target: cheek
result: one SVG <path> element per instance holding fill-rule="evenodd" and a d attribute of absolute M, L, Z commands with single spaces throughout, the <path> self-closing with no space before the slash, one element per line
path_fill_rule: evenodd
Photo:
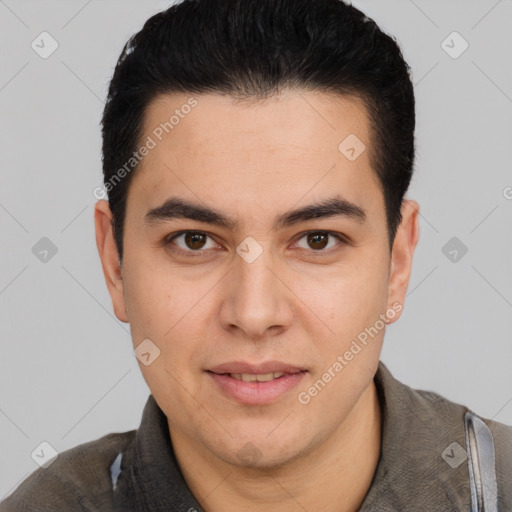
<path fill-rule="evenodd" d="M 387 283 L 386 274 L 382 265 L 378 266 L 376 261 L 370 265 L 339 268 L 336 272 L 323 275 L 319 273 L 315 276 L 306 277 L 302 276 L 297 280 L 297 295 L 303 300 L 304 304 L 334 331 L 338 333 L 340 329 L 344 331 L 351 326 L 360 326 L 372 321 L 374 317 L 386 309 L 387 299 Z"/>
<path fill-rule="evenodd" d="M 156 343 L 159 348 L 163 348 L 166 333 L 171 329 L 176 322 L 175 318 L 181 310 L 179 296 L 172 284 L 170 275 L 166 275 L 162 268 L 155 268 L 155 264 L 133 251 L 130 253 L 126 252 L 126 259 L 123 264 L 123 281 L 125 302 L 129 320 L 133 343 L 135 347 L 143 340 L 148 338 Z"/>
<path fill-rule="evenodd" d="M 132 333 L 135 343 L 136 339 L 135 334 L 145 336 L 143 337 L 161 336 L 164 328 L 163 322 L 170 323 L 164 332 L 171 327 L 172 318 L 168 317 L 168 312 L 172 310 L 171 295 L 162 282 L 148 276 L 149 279 L 143 276 L 131 275 L 131 278 L 126 281 L 125 286 L 125 295 Z"/>
<path fill-rule="evenodd" d="M 312 320 L 306 327 L 319 355 L 319 364 L 316 369 L 320 373 L 324 373 L 334 364 L 338 357 L 347 354 L 347 366 L 343 371 L 345 377 L 334 379 L 338 382 L 329 387 L 334 390 L 346 379 L 357 379 L 357 369 L 363 366 L 374 367 L 378 362 L 385 326 L 380 316 L 387 311 L 387 275 L 384 261 L 369 257 L 365 261 L 362 256 L 357 263 L 338 268 L 332 275 L 310 279 L 301 278 L 301 290 L 298 294 L 305 304 L 304 314 Z"/>
<path fill-rule="evenodd" d="M 189 378 L 186 369 L 191 367 L 192 360 L 197 359 L 197 352 L 202 349 L 197 341 L 205 338 L 200 334 L 205 328 L 205 320 L 211 317 L 211 308 L 214 295 L 206 293 L 213 286 L 206 280 L 195 282 L 191 287 L 191 281 L 184 278 L 179 278 L 176 270 L 150 267 L 141 261 L 136 262 L 132 261 L 132 265 L 127 267 L 128 271 L 125 286 L 125 293 L 133 343 L 136 347 L 142 340 L 149 339 L 156 344 L 160 352 L 157 366 L 162 373 L 161 378 L 170 379 L 172 386 L 176 385 L 171 377 L 165 375 L 167 370 L 183 379 Z M 147 372 L 149 378 L 153 378 L 154 371 L 142 366 L 142 370 Z"/>

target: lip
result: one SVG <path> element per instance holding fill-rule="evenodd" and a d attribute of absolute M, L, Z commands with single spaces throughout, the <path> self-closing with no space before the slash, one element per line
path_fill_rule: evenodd
<path fill-rule="evenodd" d="M 307 372 L 306 369 L 278 361 L 269 361 L 257 364 L 235 361 L 216 366 L 206 372 L 224 395 L 244 405 L 261 405 L 273 403 L 297 386 Z M 280 372 L 286 374 L 281 377 L 264 382 L 247 382 L 238 380 L 228 375 L 234 373 L 259 374 L 271 373 Z"/>
<path fill-rule="evenodd" d="M 301 367 L 278 361 L 268 361 L 256 364 L 252 364 L 240 361 L 234 361 L 221 364 L 211 368 L 208 371 L 218 374 L 235 373 L 257 374 L 261 374 L 277 372 L 281 372 L 287 374 L 295 374 L 306 370 L 306 368 Z"/>

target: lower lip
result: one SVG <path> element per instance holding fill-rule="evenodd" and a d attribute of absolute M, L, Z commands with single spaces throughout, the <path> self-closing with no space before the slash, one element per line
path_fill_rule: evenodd
<path fill-rule="evenodd" d="M 247 382 L 235 379 L 226 374 L 216 374 L 212 372 L 207 372 L 222 390 L 224 394 L 234 399 L 243 404 L 252 405 L 261 405 L 273 402 L 292 389 L 298 384 L 306 372 L 302 371 L 295 374 L 287 374 L 275 379 L 265 382 Z"/>

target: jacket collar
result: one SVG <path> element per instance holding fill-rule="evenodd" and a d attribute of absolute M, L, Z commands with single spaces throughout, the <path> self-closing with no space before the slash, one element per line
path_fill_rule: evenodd
<path fill-rule="evenodd" d="M 433 392 L 412 389 L 395 378 L 381 360 L 374 378 L 381 407 L 382 419 L 381 456 L 370 488 L 359 512 L 410 510 L 424 509 L 441 511 L 470 510 L 470 499 L 465 449 L 464 414 L 467 408 L 448 400 Z"/>
<path fill-rule="evenodd" d="M 186 484 L 175 457 L 170 437 L 167 418 L 155 401 L 154 397 L 150 394 L 144 408 L 141 423 L 137 431 L 133 442 L 123 454 L 121 462 L 121 471 L 114 492 L 115 511 L 143 511 L 147 512 L 168 510 L 174 512 L 204 512 Z"/>
<path fill-rule="evenodd" d="M 453 442 L 464 448 L 463 415 L 467 408 L 454 404 L 431 392 L 414 390 L 394 378 L 381 360 L 374 378 L 382 413 L 382 438 L 380 459 L 370 488 L 359 512 L 409 510 L 421 503 L 427 504 L 429 510 L 470 510 L 470 496 L 467 487 L 467 467 L 464 462 L 454 469 L 443 459 L 443 453 Z M 114 492 L 114 499 L 118 510 L 156 511 L 167 510 L 179 512 L 204 512 L 188 487 L 179 468 L 170 440 L 167 418 L 150 394 L 144 409 L 141 423 L 133 442 L 123 454 L 120 474 Z"/>

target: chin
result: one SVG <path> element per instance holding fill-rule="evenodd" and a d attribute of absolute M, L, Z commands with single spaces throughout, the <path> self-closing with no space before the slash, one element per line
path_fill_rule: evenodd
<path fill-rule="evenodd" d="M 264 470 L 276 469 L 295 460 L 306 452 L 310 443 L 306 443 L 306 438 L 303 431 L 291 432 L 285 429 L 278 433 L 276 427 L 278 423 L 266 424 L 264 429 L 255 430 L 254 425 L 249 429 L 244 431 L 240 426 L 232 429 L 239 434 L 235 437 L 225 436 L 225 442 L 221 446 L 217 437 L 213 442 L 211 448 L 217 457 L 234 466 Z"/>

